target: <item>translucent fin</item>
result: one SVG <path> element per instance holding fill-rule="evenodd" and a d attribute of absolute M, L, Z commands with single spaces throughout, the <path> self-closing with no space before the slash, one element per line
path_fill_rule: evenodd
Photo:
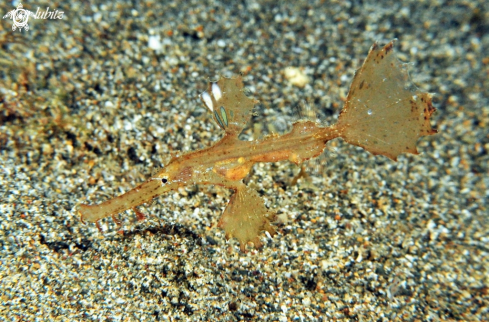
<path fill-rule="evenodd" d="M 226 238 L 236 237 L 240 243 L 240 249 L 244 252 L 247 242 L 253 242 L 255 247 L 260 247 L 261 243 L 258 237 L 261 231 L 267 231 L 273 236 L 275 232 L 270 223 L 271 217 L 273 217 L 265 206 L 263 200 L 256 191 L 242 184 L 236 190 L 232 196 L 227 207 L 221 217 L 218 226 L 224 229 L 226 234 Z"/>
<path fill-rule="evenodd" d="M 310 121 L 314 121 L 313 122 L 317 121 L 317 117 L 316 113 L 310 105 L 306 100 L 302 100 L 296 108 L 300 120 Z"/>
<path fill-rule="evenodd" d="M 238 135 L 242 130 L 250 119 L 255 100 L 247 97 L 246 89 L 244 88 L 241 76 L 232 79 L 222 78 L 216 82 L 210 82 L 207 90 L 202 93 L 200 97 L 204 104 L 210 111 L 218 126 L 225 130 L 227 134 Z"/>
<path fill-rule="evenodd" d="M 431 94 L 408 90 L 409 76 L 402 63 L 398 61 L 393 52 L 394 40 L 381 48 L 375 43 L 371 48 L 361 68 L 356 72 L 344 107 L 339 117 L 337 125 L 342 137 L 349 143 L 362 147 L 375 155 L 381 154 L 395 160 L 400 153 L 410 153 L 417 154 L 416 143 L 420 137 L 437 133 L 430 127 L 430 117 L 436 109 L 432 105 Z"/>

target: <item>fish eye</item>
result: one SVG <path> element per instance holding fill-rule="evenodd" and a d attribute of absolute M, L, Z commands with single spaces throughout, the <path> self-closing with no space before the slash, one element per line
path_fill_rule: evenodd
<path fill-rule="evenodd" d="M 162 180 L 161 180 L 163 184 L 165 184 L 169 181 L 168 180 L 167 178 L 162 178 Z"/>

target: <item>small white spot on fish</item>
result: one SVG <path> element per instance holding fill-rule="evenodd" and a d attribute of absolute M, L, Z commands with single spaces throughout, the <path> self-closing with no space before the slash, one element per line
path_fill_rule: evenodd
<path fill-rule="evenodd" d="M 374 112 L 370 109 L 368 109 L 367 113 L 369 114 L 367 115 L 372 115 L 373 113 Z"/>
<path fill-rule="evenodd" d="M 222 96 L 222 93 L 220 88 L 217 83 L 212 83 L 211 89 L 212 91 L 212 93 L 216 101 L 216 102 L 220 100 Z"/>
<path fill-rule="evenodd" d="M 201 99 L 202 99 L 204 103 L 211 112 L 213 111 L 213 103 L 210 95 L 206 91 L 201 94 Z"/>

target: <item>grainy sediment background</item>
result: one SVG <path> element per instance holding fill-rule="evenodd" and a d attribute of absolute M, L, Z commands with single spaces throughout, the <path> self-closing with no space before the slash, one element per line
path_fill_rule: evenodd
<path fill-rule="evenodd" d="M 35 12 L 37 8 L 64 11 L 63 20 L 29 20 L 30 31 L 13 32 L 11 19 L 0 20 L 0 314 L 3 321 L 150 321 L 154 320 L 215 321 L 478 321 L 489 317 L 489 219 L 488 215 L 489 113 L 489 18 L 487 1 L 301 1 L 279 4 L 274 1 L 240 1 L 232 4 L 202 1 L 163 3 L 156 1 L 83 1 L 66 4 L 42 0 L 23 2 L 24 8 Z M 167 194 L 140 209 L 149 217 L 140 223 L 131 212 L 124 213 L 122 234 L 111 219 L 102 221 L 103 234 L 92 224 L 82 224 L 74 210 L 77 204 L 102 202 L 135 186 L 168 161 L 172 152 L 189 151 L 211 145 L 223 135 L 198 99 L 209 79 L 243 73 L 246 84 L 260 102 L 245 136 L 286 130 L 289 123 L 298 118 L 297 107 L 305 100 L 325 124 L 332 124 L 339 113 L 353 75 L 375 40 L 385 42 L 397 37 L 396 51 L 399 59 L 411 63 L 411 77 L 420 90 L 433 93 L 437 111 L 432 120 L 440 134 L 419 140 L 420 155 L 403 155 L 397 163 L 336 140 L 329 143 L 322 157 L 303 164 L 308 177 L 292 184 L 300 169 L 288 162 L 256 165 L 250 180 L 277 215 L 277 235 L 270 239 L 263 236 L 264 248 L 241 253 L 235 240 L 227 241 L 215 225 L 231 193 L 218 187 L 191 187 Z M 296 67 L 310 80 L 302 88 L 285 78 L 285 67 Z M 18 5 L 9 1 L 0 3 L 1 17 Z"/>

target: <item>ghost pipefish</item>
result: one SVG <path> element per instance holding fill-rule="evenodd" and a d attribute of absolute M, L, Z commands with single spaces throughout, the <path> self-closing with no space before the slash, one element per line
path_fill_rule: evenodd
<path fill-rule="evenodd" d="M 361 147 L 375 155 L 383 155 L 395 161 L 401 153 L 417 154 L 416 143 L 420 137 L 437 133 L 430 125 L 430 117 L 434 111 L 430 94 L 406 89 L 408 75 L 403 65 L 393 54 L 393 41 L 382 47 L 374 43 L 360 69 L 356 71 L 344 106 L 335 125 L 327 127 L 310 120 L 300 120 L 294 123 L 290 132 L 280 136 L 275 135 L 254 141 L 240 141 L 238 136 L 249 120 L 255 101 L 246 95 L 241 77 L 230 79 L 222 78 L 216 82 L 210 82 L 206 91 L 201 94 L 201 99 L 212 115 L 218 126 L 225 131 L 225 136 L 212 146 L 174 158 L 162 169 L 140 185 L 124 194 L 97 205 L 80 205 L 78 209 L 83 221 L 96 222 L 101 219 L 131 209 L 141 214 L 134 208 L 164 193 L 184 186 L 198 184 L 220 185 L 235 191 L 220 219 L 218 226 L 224 229 L 227 238 L 236 237 L 243 251 L 247 242 L 253 242 L 256 247 L 262 246 L 258 236 L 261 231 L 274 232 L 271 222 L 274 216 L 266 207 L 262 198 L 242 181 L 249 173 L 255 163 L 288 160 L 296 164 L 321 155 L 328 141 L 339 137 L 351 144 Z"/>

